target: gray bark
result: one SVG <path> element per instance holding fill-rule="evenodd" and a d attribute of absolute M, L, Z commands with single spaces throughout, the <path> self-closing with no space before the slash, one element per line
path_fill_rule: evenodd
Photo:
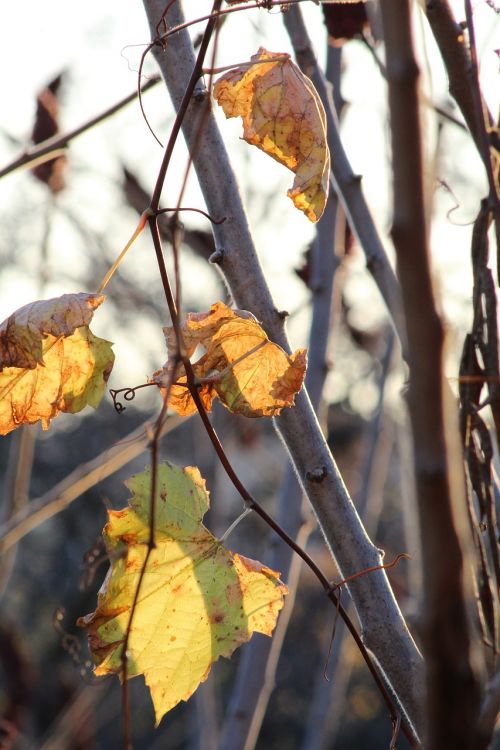
<path fill-rule="evenodd" d="M 189 148 L 194 155 L 194 164 L 209 212 L 216 217 L 227 216 L 226 223 L 214 227 L 218 264 L 228 283 L 238 307 L 250 310 L 261 321 L 271 339 L 290 352 L 282 315 L 276 310 L 260 265 L 237 184 L 219 128 L 211 112 L 206 113 L 207 99 L 197 95 L 190 106 L 183 124 L 183 131 Z M 311 406 L 307 393 L 304 389 L 297 397 L 295 407 L 287 409 L 275 421 L 277 429 L 289 452 L 300 482 L 310 501 L 328 545 L 344 578 L 381 562 L 380 552 L 369 539 L 346 489 Z M 417 732 L 421 729 L 420 712 L 422 697 L 420 693 L 422 664 L 421 657 L 407 628 L 384 571 L 377 571 L 357 579 L 349 586 L 367 647 L 372 651 Z M 154 47 L 154 53 L 175 107 L 179 105 L 195 63 L 192 45 L 187 32 L 183 31 L 170 38 L 164 48 Z M 156 36 L 156 25 L 164 8 L 162 0 L 143 0 L 152 35 Z M 176 3 L 169 12 L 169 22 L 175 25 L 183 21 L 180 3 Z M 198 131 L 199 116 L 205 114 L 203 137 L 196 147 L 193 141 Z"/>

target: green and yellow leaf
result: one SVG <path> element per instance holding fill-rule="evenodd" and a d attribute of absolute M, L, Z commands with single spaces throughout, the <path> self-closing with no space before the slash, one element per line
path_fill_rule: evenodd
<path fill-rule="evenodd" d="M 252 314 L 246 311 L 233 310 L 221 302 L 216 302 L 207 313 L 189 313 L 182 327 L 182 333 L 188 356 L 192 355 L 198 345 L 202 345 L 206 352 L 193 366 L 194 373 L 199 382 L 199 393 L 206 409 L 210 411 L 213 399 L 217 396 L 230 411 L 248 417 L 276 416 L 284 407 L 293 406 L 295 394 L 301 389 L 307 365 L 306 350 L 300 349 L 290 356 L 280 347 L 269 340 L 265 332 Z M 169 406 L 183 416 L 192 413 L 197 409 L 186 385 L 186 377 L 183 366 L 179 366 L 174 374 L 175 384 L 170 388 Z M 153 381 L 165 389 L 172 377 L 171 364 L 175 359 L 176 342 L 173 328 L 164 328 L 169 356 L 165 368 L 153 374 Z"/>
<path fill-rule="evenodd" d="M 286 589 L 278 574 L 263 565 L 228 550 L 203 526 L 202 519 L 209 506 L 209 497 L 203 479 L 196 467 L 181 468 L 165 462 L 158 467 L 155 525 L 155 547 L 148 558 L 133 619 L 128 645 L 127 677 L 143 674 L 151 693 L 157 722 L 181 700 L 187 700 L 209 673 L 212 665 L 220 656 L 228 657 L 256 631 L 268 635 L 273 631 Z M 99 594 L 95 613 L 79 619 L 78 624 L 87 629 L 97 675 L 123 672 L 122 649 L 141 572 L 145 562 L 150 529 L 151 470 L 149 468 L 125 482 L 132 493 L 128 508 L 118 511 L 111 510 L 103 533 L 111 560 L 111 567 Z"/>
<path fill-rule="evenodd" d="M 251 59 L 251 63 L 238 66 L 221 76 L 214 86 L 214 96 L 228 118 L 241 116 L 243 124 L 243 139 L 259 148 L 295 173 L 294 184 L 287 194 L 298 208 L 304 212 L 310 221 L 317 222 L 325 209 L 329 188 L 330 156 L 326 139 L 326 117 L 322 103 L 312 83 L 291 60 L 288 54 L 270 52 L 261 47 Z"/>
<path fill-rule="evenodd" d="M 64 295 L 58 298 L 34 302 L 19 309 L 0 325 L 0 434 L 6 434 L 22 424 L 29 424 L 41 421 L 44 429 L 48 428 L 51 420 L 61 412 L 77 413 L 87 405 L 97 407 L 102 397 L 114 360 L 110 342 L 94 336 L 88 327 L 94 311 L 106 297 L 100 295 L 80 293 Z"/>

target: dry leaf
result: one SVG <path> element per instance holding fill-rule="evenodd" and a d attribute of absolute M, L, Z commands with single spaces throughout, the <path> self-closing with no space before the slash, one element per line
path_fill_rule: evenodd
<path fill-rule="evenodd" d="M 181 329 L 188 356 L 192 355 L 200 343 L 207 351 L 193 366 L 194 373 L 200 383 L 199 392 L 206 409 L 210 411 L 213 398 L 217 396 L 230 411 L 249 417 L 271 416 L 279 413 L 283 407 L 293 405 L 295 395 L 302 386 L 307 363 L 306 350 L 298 350 L 291 356 L 270 340 L 252 314 L 246 311 L 232 310 L 220 301 L 213 305 L 208 313 L 190 313 Z M 196 406 L 185 384 L 186 378 L 183 367 L 179 366 L 175 375 L 175 384 L 171 388 L 169 405 L 180 414 L 185 415 L 196 411 Z M 173 328 L 165 328 L 169 359 L 163 369 L 153 374 L 153 381 L 165 389 L 171 378 L 171 364 L 175 359 L 176 343 Z"/>
<path fill-rule="evenodd" d="M 293 171 L 296 175 L 293 186 L 287 193 L 294 203 L 311 221 L 316 222 L 321 216 L 325 208 L 329 187 L 330 159 L 326 138 L 326 118 L 323 106 L 312 83 L 291 60 L 289 54 L 273 53 L 260 48 L 257 54 L 251 57 L 252 65 L 241 65 L 224 74 L 214 86 L 214 96 L 228 118 L 241 115 L 244 129 L 243 138 L 249 143 L 256 146 Z M 263 62 L 270 59 L 274 62 Z"/>
<path fill-rule="evenodd" d="M 59 110 L 58 93 L 64 75 L 63 71 L 38 93 L 36 101 L 37 106 L 35 120 L 31 137 L 34 144 L 40 143 L 56 135 L 59 131 Z M 37 179 L 46 184 L 55 195 L 65 187 L 64 174 L 66 163 L 66 156 L 62 155 L 37 165 L 31 171 Z"/>
<path fill-rule="evenodd" d="M 327 28 L 329 37 L 328 40 L 332 46 L 341 46 L 347 41 L 366 33 L 369 26 L 369 20 L 365 1 L 354 1 L 349 3 L 322 5 L 325 24 Z"/>
<path fill-rule="evenodd" d="M 255 632 L 271 635 L 287 589 L 279 579 L 279 574 L 257 562 L 226 549 L 203 525 L 202 519 L 209 507 L 209 499 L 204 480 L 196 467 L 182 468 L 166 463 L 158 466 L 155 524 L 155 547 L 151 552 L 145 569 L 128 644 L 128 677 L 143 674 L 154 704 L 157 725 L 166 712 L 182 700 L 186 700 L 208 676 L 212 665 L 220 656 L 228 657 Z M 122 673 L 122 648 L 139 579 L 145 560 L 150 530 L 151 471 L 149 468 L 125 482 L 133 494 L 126 509 L 108 511 L 109 520 L 103 532 L 111 562 L 111 568 L 99 593 L 97 611 L 77 621 L 80 626 L 87 628 L 96 674 Z"/>
<path fill-rule="evenodd" d="M 106 297 L 100 295 L 80 293 L 64 295 L 58 298 L 34 302 L 19 309 L 0 325 L 0 434 L 5 434 L 22 424 L 30 424 L 41 420 L 43 428 L 47 429 L 52 418 L 62 411 L 76 413 L 88 405 L 96 407 L 101 400 L 114 360 L 110 343 L 93 335 L 88 326 L 95 310 Z"/>

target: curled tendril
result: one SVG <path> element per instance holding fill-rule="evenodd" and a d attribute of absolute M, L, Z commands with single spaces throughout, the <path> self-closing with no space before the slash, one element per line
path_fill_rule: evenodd
<path fill-rule="evenodd" d="M 130 401 L 134 400 L 136 393 L 139 389 L 156 385 L 155 383 L 146 383 L 135 387 L 131 387 L 119 389 L 110 389 L 110 394 L 112 398 L 114 407 L 117 413 L 121 413 L 126 410 L 126 406 L 118 399 L 118 394 L 123 394 L 122 398 L 126 401 Z"/>
<path fill-rule="evenodd" d="M 109 560 L 109 556 L 105 547 L 102 537 L 99 537 L 95 542 L 90 549 L 85 552 L 82 565 L 82 573 L 78 588 L 82 591 L 87 591 L 94 581 L 97 572 L 101 564 Z"/>
<path fill-rule="evenodd" d="M 78 670 L 81 677 L 85 682 L 91 685 L 100 684 L 103 680 L 97 678 L 92 674 L 93 664 L 89 659 L 82 659 L 82 647 L 78 638 L 67 631 L 62 624 L 66 614 L 64 607 L 57 607 L 53 616 L 53 627 L 60 637 L 60 642 L 62 647 L 69 655 L 75 666 Z"/>

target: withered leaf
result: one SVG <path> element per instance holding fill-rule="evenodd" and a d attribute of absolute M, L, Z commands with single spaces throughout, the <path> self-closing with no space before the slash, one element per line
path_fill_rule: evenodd
<path fill-rule="evenodd" d="M 36 101 L 36 115 L 32 133 L 32 140 L 34 144 L 40 143 L 59 133 L 59 112 L 58 93 L 64 73 L 60 73 L 45 87 L 38 93 Z M 47 185 L 54 194 L 59 192 L 65 187 L 64 170 L 66 163 L 66 155 L 61 155 L 55 158 L 37 165 L 32 170 L 33 175 L 39 180 Z"/>
<path fill-rule="evenodd" d="M 322 103 L 312 83 L 291 60 L 288 54 L 270 52 L 261 47 L 256 55 L 251 56 L 251 64 L 241 65 L 229 71 L 219 78 L 214 87 L 214 96 L 228 118 L 241 116 L 243 124 L 243 138 L 249 143 L 257 146 L 296 174 L 293 186 L 287 193 L 297 207 L 313 222 L 318 221 L 325 208 L 329 187 L 330 157 L 326 139 L 326 117 Z"/>
<path fill-rule="evenodd" d="M 368 15 L 366 8 L 366 1 L 354 1 L 347 3 L 331 4 L 322 6 L 325 24 L 327 28 L 329 36 L 328 42 L 333 46 L 341 46 L 347 41 L 366 32 L 369 25 Z"/>
<path fill-rule="evenodd" d="M 19 309 L 0 325 L 0 434 L 5 434 L 22 424 L 30 424 L 41 420 L 45 430 L 51 421 L 60 411 L 76 413 L 88 405 L 96 407 L 100 401 L 114 361 L 110 343 L 93 335 L 88 326 L 95 310 L 106 297 L 102 295 L 81 293 L 64 295 L 58 298 L 34 302 Z"/>
<path fill-rule="evenodd" d="M 182 327 L 182 333 L 188 357 L 192 355 L 199 344 L 207 351 L 193 366 L 194 373 L 199 383 L 199 393 L 206 409 L 210 411 L 213 399 L 217 396 L 230 411 L 248 417 L 272 416 L 279 413 L 284 407 L 293 405 L 295 395 L 302 387 L 307 361 L 306 350 L 300 349 L 290 356 L 276 344 L 270 341 L 262 328 L 252 314 L 246 311 L 233 310 L 221 302 L 216 302 L 207 313 L 190 313 Z M 170 391 L 169 406 L 182 415 L 193 413 L 197 409 L 187 387 L 184 368 L 179 366 L 173 376 L 175 381 Z M 172 378 L 172 363 L 175 359 L 176 343 L 173 328 L 164 328 L 169 356 L 165 368 L 153 374 L 153 381 L 165 389 Z"/>

